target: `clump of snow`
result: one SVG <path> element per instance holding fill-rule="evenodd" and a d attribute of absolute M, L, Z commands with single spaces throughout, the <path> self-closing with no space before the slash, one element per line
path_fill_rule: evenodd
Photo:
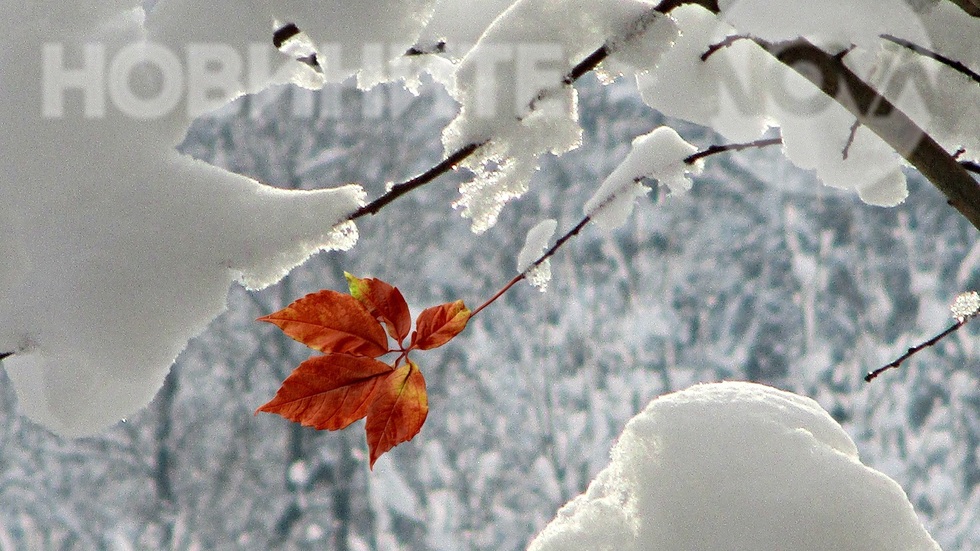
<path fill-rule="evenodd" d="M 582 131 L 577 120 L 577 98 L 574 88 L 562 81 L 574 65 L 650 12 L 651 4 L 634 0 L 546 1 L 518 0 L 500 15 L 461 61 L 451 93 L 461 105 L 460 114 L 442 133 L 447 154 L 471 144 L 490 142 L 461 164 L 475 173 L 475 180 L 460 186 L 461 197 L 454 205 L 462 209 L 463 216 L 472 219 L 474 232 L 482 232 L 492 226 L 505 202 L 525 194 L 540 156 L 546 153 L 561 154 L 579 146 Z"/>
<path fill-rule="evenodd" d="M 674 18 L 651 9 L 649 13 L 631 22 L 631 26 L 606 42 L 612 53 L 599 67 L 600 78 L 607 81 L 624 74 L 633 74 L 644 71 L 649 67 L 654 66 L 673 45 L 679 34 L 679 29 Z"/>
<path fill-rule="evenodd" d="M 884 88 L 884 94 L 910 116 L 937 141 L 951 152 L 963 146 L 972 154 L 969 158 L 976 159 L 980 148 L 980 130 L 977 122 L 980 118 L 980 86 L 968 76 L 947 66 L 897 45 L 889 44 L 883 52 L 889 54 L 892 72 L 903 86 Z M 963 16 L 963 11 L 951 2 L 937 2 L 918 17 L 918 21 L 926 28 L 929 40 L 917 41 L 910 37 L 919 46 L 929 48 L 968 67 L 975 72 L 980 71 L 980 42 L 974 38 L 980 35 L 980 18 Z"/>
<path fill-rule="evenodd" d="M 105 65 L 121 51 L 139 52 L 147 35 L 135 10 L 120 11 L 107 27 L 83 26 L 84 21 L 46 17 L 47 12 L 58 12 L 64 3 L 51 1 L 25 4 L 8 12 L 11 31 L 4 36 L 0 59 L 8 85 L 0 102 L 0 122 L 6 130 L 0 137 L 0 186 L 4 199 L 0 212 L 6 265 L 0 274 L 0 352 L 15 352 L 3 364 L 16 389 L 21 408 L 28 416 L 65 435 L 91 434 L 136 411 L 150 401 L 180 350 L 224 309 L 229 286 L 237 280 L 253 288 L 268 286 L 319 249 L 350 248 L 356 239 L 356 228 L 342 221 L 363 202 L 364 192 L 358 185 L 310 192 L 277 189 L 178 154 L 173 148 L 175 117 L 139 117 L 121 111 L 109 92 L 112 86 L 148 87 L 152 75 L 133 70 L 126 82 L 113 82 L 84 51 L 103 52 Z M 63 46 L 63 64 L 38 63 L 38 54 L 51 44 Z M 41 102 L 52 96 L 61 111 L 44 117 Z"/>
<path fill-rule="evenodd" d="M 515 0 L 483 0 L 479 1 L 445 0 L 438 0 L 431 18 L 421 33 L 420 42 L 424 45 L 432 45 L 442 42 L 445 55 L 455 59 L 462 58 L 471 47 L 477 43 L 481 36 L 495 19 L 506 9 L 513 4 Z"/>
<path fill-rule="evenodd" d="M 804 37 L 829 52 L 834 53 L 854 45 L 865 48 L 878 46 L 881 34 L 906 35 L 922 30 L 916 14 L 904 0 L 808 0 L 789 10 L 783 0 L 719 0 L 720 16 L 741 33 L 746 33 L 771 42 L 779 42 Z"/>
<path fill-rule="evenodd" d="M 586 492 L 563 507 L 553 521 L 531 543 L 529 551 L 649 551 L 669 549 L 781 551 L 822 551 L 828 549 L 934 551 L 940 549 L 919 522 L 903 490 L 887 476 L 860 463 L 854 443 L 837 423 L 811 399 L 753 383 L 732 382 L 700 385 L 658 398 L 628 423 L 612 452 L 612 463 L 595 478 Z"/>
<path fill-rule="evenodd" d="M 769 123 L 766 113 L 766 91 L 774 63 L 770 55 L 750 40 L 738 40 L 728 47 L 717 51 L 704 62 L 700 59 L 710 46 L 738 33 L 735 29 L 719 20 L 715 14 L 697 5 L 683 5 L 670 11 L 681 33 L 672 46 L 659 60 L 644 66 L 648 71 L 637 74 L 637 82 L 644 102 L 666 115 L 684 119 L 712 128 L 727 139 L 738 142 L 755 139 L 765 131 Z"/>
<path fill-rule="evenodd" d="M 980 294 L 975 291 L 971 291 L 962 293 L 958 295 L 950 307 L 953 317 L 959 320 L 962 320 L 976 316 L 980 310 Z"/>
<path fill-rule="evenodd" d="M 519 273 L 528 272 L 526 277 L 530 284 L 543 292 L 547 290 L 547 285 L 551 278 L 550 260 L 546 259 L 537 266 L 531 266 L 544 252 L 548 248 L 548 244 L 557 227 L 557 221 L 553 219 L 547 219 L 538 223 L 528 232 L 525 243 L 518 255 L 517 266 Z"/>
<path fill-rule="evenodd" d="M 318 44 L 332 44 L 340 47 L 342 64 L 337 64 L 328 71 L 332 81 L 340 81 L 357 72 L 359 84 L 366 89 L 375 83 L 389 81 L 393 75 L 389 73 L 388 62 L 401 56 L 417 39 L 432 15 L 436 0 L 363 0 L 351 1 L 331 0 L 327 2 L 315 0 L 267 0 L 278 21 L 294 23 Z M 375 56 L 373 52 L 379 49 L 380 55 Z"/>
<path fill-rule="evenodd" d="M 692 187 L 690 175 L 701 172 L 701 164 L 688 165 L 684 159 L 697 151 L 696 147 L 686 142 L 671 128 L 662 126 L 647 134 L 634 139 L 630 153 L 605 180 L 584 207 L 585 214 L 601 227 L 611 229 L 621 226 L 632 211 L 637 197 L 645 195 L 650 189 L 640 182 L 645 178 L 655 179 L 670 189 L 672 193 L 684 193 Z"/>

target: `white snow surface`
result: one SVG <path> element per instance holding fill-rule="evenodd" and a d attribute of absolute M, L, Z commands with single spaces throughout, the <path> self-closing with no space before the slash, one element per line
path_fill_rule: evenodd
<path fill-rule="evenodd" d="M 887 476 L 861 463 L 854 443 L 837 423 L 812 399 L 753 383 L 727 382 L 700 385 L 656 399 L 627 424 L 612 452 L 611 464 L 598 474 L 585 493 L 569 502 L 529 546 L 529 551 L 650 551 L 667 549 L 709 551 L 822 551 L 830 549 L 873 551 L 939 550 L 916 516 L 903 490 Z"/>
<path fill-rule="evenodd" d="M 791 40 L 802 37 L 830 52 L 839 51 L 854 45 L 864 48 L 875 48 L 880 41 L 880 35 L 885 33 L 901 36 L 923 38 L 917 16 L 905 0 L 810 0 L 792 3 L 792 9 L 788 9 L 785 0 L 718 0 L 722 19 L 740 31 L 771 42 Z"/>
<path fill-rule="evenodd" d="M 98 64 L 83 62 L 86 43 L 104 49 L 106 61 L 145 37 L 139 10 L 118 1 L 115 12 L 105 6 L 94 18 L 87 8 L 51 1 L 5 5 L 9 28 L 0 57 L 4 80 L 11 83 L 0 100 L 3 202 L 0 211 L 4 267 L 0 272 L 0 351 L 16 353 L 2 363 L 15 386 L 22 412 L 63 435 L 91 434 L 133 413 L 151 400 L 179 351 L 224 309 L 229 285 L 237 280 L 255 289 L 272 284 L 317 250 L 352 247 L 357 235 L 349 222 L 333 227 L 363 202 L 363 192 L 358 186 L 312 191 L 283 191 L 183 156 L 173 149 L 175 121 L 186 115 L 142 119 L 123 113 L 105 95 L 102 111 L 85 113 L 85 104 L 100 98 Z M 44 73 L 52 64 L 38 62 L 45 43 L 63 45 L 65 69 L 90 71 L 61 95 L 61 115 L 42 115 Z M 146 84 L 144 72 L 132 71 L 130 85 L 137 90 Z M 94 84 L 84 92 L 76 88 L 87 83 Z"/>
<path fill-rule="evenodd" d="M 547 219 L 538 223 L 528 232 L 525 243 L 518 255 L 517 262 L 518 273 L 523 273 L 531 269 L 526 277 L 530 284 L 543 292 L 547 290 L 547 284 L 551 278 L 550 259 L 547 259 L 531 270 L 532 265 L 548 248 L 550 239 L 554 234 L 557 227 L 557 221 L 553 219 Z"/>
<path fill-rule="evenodd" d="M 656 179 L 676 194 L 683 193 L 693 187 L 689 176 L 700 172 L 702 164 L 698 162 L 693 165 L 685 164 L 684 159 L 697 151 L 696 147 L 686 142 L 671 128 L 662 126 L 649 133 L 634 139 L 630 153 L 603 182 L 596 192 L 585 205 L 584 210 L 594 223 L 607 230 L 623 225 L 635 206 L 635 199 L 648 193 L 649 188 L 640 181 L 645 178 Z"/>

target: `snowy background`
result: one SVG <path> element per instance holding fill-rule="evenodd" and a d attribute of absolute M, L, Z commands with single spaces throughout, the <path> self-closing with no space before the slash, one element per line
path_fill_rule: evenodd
<path fill-rule="evenodd" d="M 482 300 L 510 278 L 527 230 L 544 218 L 556 218 L 563 229 L 575 223 L 596 185 L 628 154 L 631 140 L 665 122 L 639 101 L 632 82 L 602 87 L 591 76 L 580 83 L 584 146 L 556 160 L 547 157 L 529 196 L 503 210 L 501 222 L 480 237 L 447 205 L 457 192 L 451 177 L 421 189 L 360 224 L 360 242 L 352 252 L 321 253 L 274 287 L 253 294 L 233 286 L 228 298 L 231 308 L 189 345 L 150 407 L 99 437 L 61 439 L 20 416 L 10 382 L 0 385 L 0 543 L 6 549 L 284 548 L 291 549 L 522 550 L 564 503 L 581 492 L 609 460 L 609 451 L 627 421 L 656 396 L 702 381 L 741 379 L 763 382 L 812 397 L 848 430 L 865 463 L 891 476 L 905 489 L 930 533 L 947 550 L 980 548 L 980 468 L 976 455 L 980 432 L 980 395 L 973 327 L 867 386 L 861 376 L 949 324 L 947 304 L 959 291 L 980 286 L 973 268 L 980 253 L 972 229 L 929 185 L 910 172 L 911 200 L 896 208 L 870 207 L 788 165 L 776 148 L 714 157 L 688 195 L 668 198 L 662 188 L 646 197 L 625 226 L 612 234 L 588 229 L 555 256 L 547 294 L 522 284 L 482 314 L 460 338 L 419 358 L 429 384 L 431 413 L 419 438 L 392 451 L 368 473 L 363 432 L 319 433 L 252 411 L 271 397 L 280 382 L 310 351 L 254 319 L 318 288 L 344 289 L 343 271 L 381 277 L 400 287 L 414 309 L 451 299 Z M 342 95 L 342 111 L 307 119 L 293 115 L 294 94 L 263 95 L 263 114 L 198 121 L 180 148 L 201 159 L 282 187 L 312 188 L 355 180 L 377 195 L 387 180 L 400 180 L 432 165 L 442 155 L 438 131 L 455 113 L 455 105 L 434 86 L 416 98 L 400 89 L 381 87 L 365 94 L 348 85 L 327 90 Z M 669 120 L 687 140 L 704 146 L 721 140 L 704 129 Z"/>

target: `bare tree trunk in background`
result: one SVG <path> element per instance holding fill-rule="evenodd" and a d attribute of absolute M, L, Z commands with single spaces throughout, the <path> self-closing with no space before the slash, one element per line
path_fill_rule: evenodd
<path fill-rule="evenodd" d="M 285 460 L 283 473 L 285 490 L 290 497 L 289 503 L 276 523 L 272 540 L 275 546 L 279 546 L 290 540 L 290 535 L 294 527 L 302 517 L 301 496 L 300 494 L 303 490 L 292 477 L 290 472 L 294 464 L 303 459 L 304 427 L 298 424 L 290 424 L 286 446 Z"/>
<path fill-rule="evenodd" d="M 179 385 L 176 370 L 172 368 L 165 379 L 163 386 L 157 395 L 157 422 L 154 441 L 156 446 L 152 477 L 157 497 L 157 511 L 158 521 L 162 531 L 162 543 L 168 547 L 172 547 L 176 506 L 172 475 L 173 471 L 173 455 L 170 442 L 173 426 L 173 418 L 172 411 Z"/>

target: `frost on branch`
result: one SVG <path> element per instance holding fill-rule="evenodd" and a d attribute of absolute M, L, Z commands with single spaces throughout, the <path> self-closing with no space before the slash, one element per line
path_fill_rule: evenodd
<path fill-rule="evenodd" d="M 184 344 L 224 310 L 228 287 L 237 280 L 255 289 L 271 284 L 319 249 L 349 248 L 357 238 L 354 226 L 341 221 L 364 201 L 360 186 L 314 191 L 290 191 L 277 189 L 178 154 L 173 148 L 176 117 L 139 117 L 121 112 L 110 102 L 94 113 L 74 88 L 55 98 L 62 111 L 41 114 L 45 71 L 78 69 L 87 44 L 105 48 L 106 60 L 146 37 L 137 11 L 121 12 L 99 27 L 81 7 L 74 10 L 61 2 L 34 2 L 8 6 L 9 28 L 0 57 L 5 79 L 12 83 L 0 100 L 0 119 L 5 130 L 0 136 L 0 187 L 3 197 L 0 212 L 5 267 L 0 272 L 0 350 L 17 352 L 3 363 L 17 391 L 21 409 L 32 418 L 65 435 L 91 434 L 132 413 L 150 401 Z M 46 44 L 64 44 L 64 63 L 37 61 Z M 134 70 L 129 84 L 139 91 L 152 76 Z M 106 89 L 85 90 L 89 97 Z"/>
<path fill-rule="evenodd" d="M 628 423 L 612 452 L 611 464 L 598 474 L 585 493 L 569 502 L 531 544 L 528 551 L 649 551 L 669 549 L 781 551 L 823 551 L 829 549 L 873 551 L 907 550 L 938 551 L 939 547 L 924 529 L 901 487 L 887 476 L 861 463 L 854 444 L 841 427 L 813 400 L 757 384 L 736 382 L 701 385 L 656 399 Z"/>
<path fill-rule="evenodd" d="M 697 151 L 696 147 L 686 142 L 670 127 L 659 127 L 650 133 L 634 139 L 630 153 L 624 160 L 606 179 L 584 208 L 585 214 L 601 227 L 611 229 L 621 226 L 632 211 L 637 197 L 645 195 L 650 189 L 640 182 L 646 178 L 655 179 L 669 188 L 672 193 L 683 193 L 692 187 L 690 175 L 700 173 L 701 166 L 698 162 L 693 166 L 684 163 L 685 158 Z"/>
<path fill-rule="evenodd" d="M 974 317 L 980 312 L 980 295 L 975 291 L 961 293 L 956 298 L 950 307 L 953 317 L 960 321 Z"/>
<path fill-rule="evenodd" d="M 542 220 L 528 232 L 525 243 L 518 255 L 517 264 L 518 272 L 523 273 L 530 270 L 527 274 L 527 278 L 530 284 L 543 292 L 547 290 L 547 285 L 551 278 L 550 260 L 546 259 L 537 266 L 531 266 L 545 251 L 548 247 L 548 243 L 557 228 L 557 221 L 553 219 Z"/>

